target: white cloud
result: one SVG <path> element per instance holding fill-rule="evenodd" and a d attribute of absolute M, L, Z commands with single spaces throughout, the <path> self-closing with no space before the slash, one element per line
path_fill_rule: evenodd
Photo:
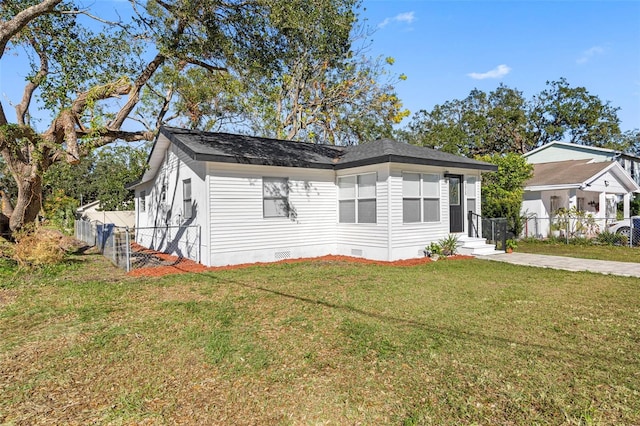
<path fill-rule="evenodd" d="M 401 13 L 395 16 L 396 17 L 386 18 L 379 24 L 378 23 L 378 28 L 384 28 L 389 24 L 393 22 L 397 22 L 410 24 L 415 21 L 415 15 L 413 11 Z"/>
<path fill-rule="evenodd" d="M 506 65 L 502 64 L 491 70 L 484 73 L 472 73 L 466 74 L 470 77 L 477 80 L 481 80 L 489 78 L 500 78 L 508 74 L 512 69 Z"/>
<path fill-rule="evenodd" d="M 581 56 L 575 61 L 579 64 L 583 64 L 587 62 L 592 58 L 597 55 L 603 54 L 605 51 L 604 47 L 599 46 L 595 46 L 588 49 L 582 53 L 582 56 Z"/>

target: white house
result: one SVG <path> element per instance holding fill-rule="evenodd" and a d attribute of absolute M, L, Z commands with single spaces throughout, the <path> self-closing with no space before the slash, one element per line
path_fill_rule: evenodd
<path fill-rule="evenodd" d="M 534 175 L 525 185 L 525 191 L 522 209 L 522 213 L 548 221 L 537 225 L 535 230 L 528 228 L 528 235 L 549 235 L 549 219 L 561 208 L 572 209 L 590 214 L 593 218 L 598 219 L 601 226 L 607 221 L 616 220 L 617 201 L 623 201 L 625 217 L 629 217 L 630 201 L 633 194 L 640 191 L 638 183 L 623 167 L 624 163 L 632 170 L 636 170 L 635 162 L 626 159 L 619 161 L 623 156 L 612 150 L 559 142 L 553 142 L 523 155 L 534 167 Z"/>
<path fill-rule="evenodd" d="M 354 256 L 389 261 L 422 256 L 425 245 L 455 233 L 468 243 L 466 211 L 480 212 L 480 185 L 482 172 L 497 170 L 495 165 L 386 139 L 356 146 L 342 147 L 162 127 L 149 156 L 149 168 L 135 185 L 137 242 L 144 246 L 167 252 L 178 251 L 186 257 L 194 257 L 188 245 L 177 242 L 186 235 L 185 229 L 199 228 L 197 259 L 208 267 L 253 262 L 269 262 L 287 258 L 315 257 L 330 254 Z M 161 229 L 174 226 L 183 231 L 164 233 Z M 145 234 L 144 229 L 160 230 Z"/>
<path fill-rule="evenodd" d="M 576 144 L 566 142 L 554 141 L 537 148 L 524 154 L 528 162 L 532 164 L 570 160 L 577 160 L 586 159 L 594 162 L 609 161 L 616 161 L 639 186 L 640 184 L 640 157 L 616 150 Z"/>
<path fill-rule="evenodd" d="M 97 200 L 84 205 L 76 209 L 76 218 L 88 221 L 99 222 L 106 224 L 113 224 L 119 227 L 126 227 L 133 228 L 135 224 L 135 211 L 107 211 L 99 210 L 100 206 L 100 200 Z"/>

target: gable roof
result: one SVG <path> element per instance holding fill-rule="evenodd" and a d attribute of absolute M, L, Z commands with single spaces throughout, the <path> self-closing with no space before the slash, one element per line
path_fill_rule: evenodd
<path fill-rule="evenodd" d="M 338 147 L 302 142 L 294 142 L 274 139 L 224 133 L 203 132 L 192 130 L 166 127 L 162 127 L 159 133 L 168 139 L 194 160 L 233 163 L 299 167 L 333 168 L 333 159 L 341 156 L 341 151 Z"/>
<path fill-rule="evenodd" d="M 599 177 L 605 173 L 610 171 L 631 193 L 640 190 L 638 186 L 617 162 L 613 161 L 595 162 L 584 160 L 570 160 L 564 161 L 534 164 L 533 177 L 525 183 L 525 190 L 532 190 L 576 188 L 584 188 L 588 186 Z"/>
<path fill-rule="evenodd" d="M 622 157 L 636 160 L 640 160 L 640 157 L 614 149 L 598 147 L 567 142 L 557 141 L 552 141 L 525 153 L 522 156 L 526 158 L 541 151 L 543 151 L 549 148 L 557 147 L 571 150 L 575 150 L 586 153 L 594 153 L 608 156 L 608 157 L 612 158 Z"/>
<path fill-rule="evenodd" d="M 249 136 L 226 133 L 207 132 L 162 126 L 148 158 L 149 169 L 143 174 L 141 179 L 130 186 L 152 179 L 163 161 L 164 153 L 171 143 L 175 145 L 193 160 L 229 163 L 328 169 L 339 170 L 353 167 L 391 162 L 464 168 L 488 171 L 497 171 L 496 165 L 443 152 L 429 148 L 416 146 L 387 139 L 383 139 L 355 146 L 336 146 Z"/>

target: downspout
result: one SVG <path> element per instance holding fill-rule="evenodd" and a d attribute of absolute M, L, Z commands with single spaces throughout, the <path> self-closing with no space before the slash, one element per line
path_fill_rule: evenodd
<path fill-rule="evenodd" d="M 388 166 L 387 191 L 387 235 L 388 244 L 387 242 L 388 252 L 388 261 L 393 261 L 393 223 L 394 223 L 392 215 L 392 170 L 391 165 L 389 162 L 387 168 Z"/>

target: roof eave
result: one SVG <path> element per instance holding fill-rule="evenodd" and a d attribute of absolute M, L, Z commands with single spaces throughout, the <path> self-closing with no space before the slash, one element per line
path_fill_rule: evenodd
<path fill-rule="evenodd" d="M 195 153 L 191 158 L 197 161 L 201 161 L 236 164 L 259 165 L 269 166 L 290 167 L 306 168 L 327 169 L 333 169 L 333 164 L 316 162 L 292 161 L 291 162 L 284 160 L 276 159 L 270 160 L 252 157 L 246 157 L 239 155 L 234 156 L 210 154 L 201 154 Z"/>
<path fill-rule="evenodd" d="M 445 160 L 431 159 L 426 158 L 402 156 L 391 154 L 386 154 L 381 156 L 352 161 L 348 161 L 344 163 L 338 163 L 333 167 L 337 170 L 386 163 L 398 163 L 424 165 L 444 167 L 459 168 L 478 170 L 490 172 L 494 172 L 498 170 L 498 166 L 487 163 L 483 163 L 479 164 Z"/>
<path fill-rule="evenodd" d="M 543 191 L 558 190 L 575 189 L 579 189 L 585 186 L 583 182 L 582 184 L 565 184 L 547 185 L 541 184 L 543 185 L 537 185 L 525 186 L 524 189 L 526 191 Z"/>

